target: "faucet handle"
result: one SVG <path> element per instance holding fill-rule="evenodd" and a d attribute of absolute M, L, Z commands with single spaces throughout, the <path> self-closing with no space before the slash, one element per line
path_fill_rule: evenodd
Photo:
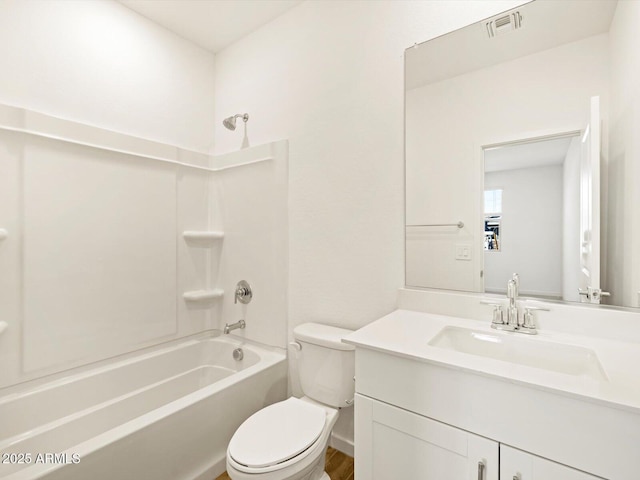
<path fill-rule="evenodd" d="M 247 281 L 242 280 L 237 283 L 235 293 L 234 304 L 239 301 L 243 304 L 247 304 L 251 301 L 253 293 L 251 287 Z"/>
<path fill-rule="evenodd" d="M 503 307 L 502 303 L 487 301 L 480 301 L 481 304 L 493 306 L 494 307 L 493 312 L 492 325 L 504 325 L 505 323 L 503 317 Z"/>
<path fill-rule="evenodd" d="M 549 308 L 529 306 L 524 306 L 523 323 L 520 327 L 519 332 L 532 335 L 537 334 L 537 328 L 534 319 L 532 311 L 550 311 Z"/>
<path fill-rule="evenodd" d="M 504 305 L 500 302 L 498 301 L 494 301 L 482 300 L 478 303 L 485 305 L 497 306 L 501 306 Z"/>
<path fill-rule="evenodd" d="M 524 306 L 525 311 L 550 311 L 550 309 L 548 308 L 542 307 L 528 306 Z"/>
<path fill-rule="evenodd" d="M 503 317 L 503 312 L 502 305 L 500 304 L 493 304 L 494 308 L 493 313 L 492 324 L 502 325 L 505 323 Z"/>

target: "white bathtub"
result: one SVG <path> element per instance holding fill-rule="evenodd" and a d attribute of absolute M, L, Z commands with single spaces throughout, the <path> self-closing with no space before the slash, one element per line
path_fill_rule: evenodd
<path fill-rule="evenodd" d="M 0 478 L 8 480 L 45 478 L 49 480 L 127 480 L 175 480 L 186 479 L 211 480 L 224 471 L 226 446 L 236 428 L 250 415 L 264 406 L 286 398 L 286 360 L 284 352 L 245 343 L 233 338 L 203 335 L 43 383 L 15 387 L 0 398 Z M 233 360 L 232 351 L 239 346 L 244 350 L 244 360 Z"/>

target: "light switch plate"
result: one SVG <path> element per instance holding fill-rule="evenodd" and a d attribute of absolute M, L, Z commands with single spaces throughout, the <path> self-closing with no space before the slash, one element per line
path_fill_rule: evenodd
<path fill-rule="evenodd" d="M 472 258 L 472 248 L 471 244 L 455 244 L 455 259 L 458 260 L 470 261 Z"/>

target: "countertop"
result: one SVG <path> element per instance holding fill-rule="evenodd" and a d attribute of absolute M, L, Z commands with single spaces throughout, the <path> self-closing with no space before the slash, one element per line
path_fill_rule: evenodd
<path fill-rule="evenodd" d="M 490 328 L 490 322 L 405 310 L 397 310 L 346 336 L 343 342 L 362 348 L 371 349 L 406 358 L 470 372 L 590 401 L 640 414 L 640 344 L 541 329 L 536 336 L 509 332 L 499 332 Z M 498 335 L 515 336 L 529 342 L 546 342 L 577 346 L 594 350 L 608 379 L 602 380 L 561 373 L 428 345 L 446 326 L 460 327 Z M 603 321 L 603 329 L 608 327 Z"/>

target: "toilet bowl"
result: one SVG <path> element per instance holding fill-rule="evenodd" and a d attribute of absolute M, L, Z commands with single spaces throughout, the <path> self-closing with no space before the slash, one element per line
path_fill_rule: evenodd
<path fill-rule="evenodd" d="M 352 331 L 318 324 L 302 324 L 294 330 L 295 345 L 298 349 L 298 367 L 302 388 L 306 396 L 301 398 L 292 397 L 264 408 L 247 419 L 236 431 L 227 447 L 227 474 L 234 480 L 329 480 L 329 476 L 324 472 L 326 451 L 332 430 L 339 415 L 339 409 L 351 406 L 354 393 L 353 377 L 354 371 L 354 350 L 352 346 L 342 343 L 341 339 Z"/>
<path fill-rule="evenodd" d="M 338 417 L 338 410 L 318 404 L 307 398 L 300 399 L 293 397 L 260 410 L 246 421 L 237 430 L 227 449 L 227 473 L 234 480 L 258 479 L 263 480 L 328 480 L 329 476 L 324 473 L 325 455 L 332 429 Z"/>

